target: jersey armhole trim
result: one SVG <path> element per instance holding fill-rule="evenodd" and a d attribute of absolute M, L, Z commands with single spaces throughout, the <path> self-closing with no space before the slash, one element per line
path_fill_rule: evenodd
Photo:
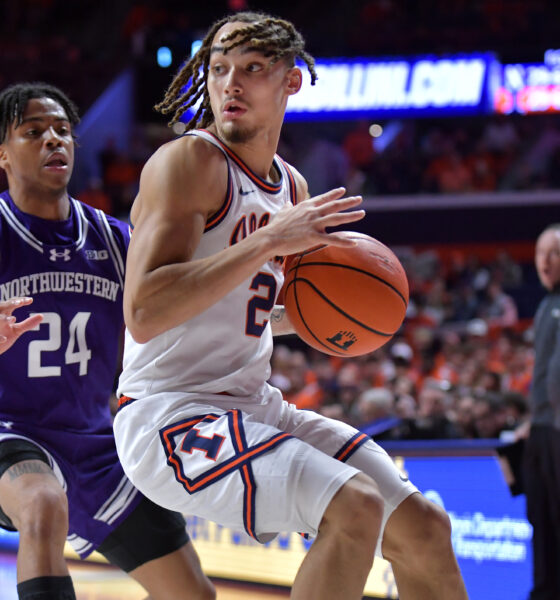
<path fill-rule="evenodd" d="M 297 189 L 294 176 L 289 166 L 282 158 L 278 157 L 279 161 L 283 166 L 288 178 L 289 183 L 290 197 L 291 201 L 294 206 L 298 203 L 297 196 Z"/>

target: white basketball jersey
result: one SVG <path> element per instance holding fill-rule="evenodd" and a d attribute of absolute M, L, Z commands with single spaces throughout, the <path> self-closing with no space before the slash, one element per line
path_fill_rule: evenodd
<path fill-rule="evenodd" d="M 272 351 L 272 335 L 268 320 L 283 282 L 282 259 L 265 262 L 258 271 L 219 301 L 197 316 L 143 344 L 136 343 L 127 330 L 125 337 L 124 365 L 119 384 L 119 394 L 137 399 L 163 391 L 190 392 L 216 394 L 223 393 L 249 398 L 257 395 L 270 375 L 270 358 Z M 273 163 L 280 179 L 275 183 L 267 182 L 252 172 L 248 166 L 213 134 L 205 130 L 197 130 L 187 134 L 201 137 L 219 148 L 224 154 L 228 167 L 228 181 L 226 198 L 220 210 L 209 219 L 193 260 L 210 256 L 240 241 L 267 223 L 289 200 L 295 204 L 295 182 L 292 174 L 284 162 L 276 156 Z"/>

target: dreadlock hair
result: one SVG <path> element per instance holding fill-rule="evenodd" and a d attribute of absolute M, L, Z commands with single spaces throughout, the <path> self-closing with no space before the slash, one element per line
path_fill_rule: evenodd
<path fill-rule="evenodd" d="M 317 77 L 314 58 L 304 50 L 305 43 L 302 36 L 289 21 L 258 12 L 240 12 L 224 18 L 214 23 L 205 37 L 199 50 L 179 71 L 166 91 L 163 101 L 155 105 L 155 109 L 163 114 L 173 113 L 169 126 L 177 122 L 185 111 L 196 104 L 202 96 L 202 101 L 196 113 L 186 126 L 186 131 L 199 127 L 206 128 L 214 121 L 207 86 L 211 44 L 218 30 L 227 23 L 241 22 L 247 25 L 222 38 L 224 43 L 232 42 L 224 48 L 224 54 L 236 47 L 248 43 L 254 48 L 263 52 L 266 57 L 272 57 L 272 64 L 284 59 L 294 65 L 296 56 L 304 61 L 308 68 L 311 78 L 311 85 L 315 84 Z M 190 80 L 190 86 L 183 94 L 179 93 Z"/>
<path fill-rule="evenodd" d="M 22 122 L 24 113 L 29 100 L 39 98 L 50 98 L 57 102 L 64 110 L 73 129 L 80 121 L 76 105 L 57 87 L 41 82 L 34 82 L 32 83 L 20 83 L 14 84 L 4 89 L 0 94 L 0 144 L 5 141 L 9 128 L 14 124 L 17 128 Z"/>

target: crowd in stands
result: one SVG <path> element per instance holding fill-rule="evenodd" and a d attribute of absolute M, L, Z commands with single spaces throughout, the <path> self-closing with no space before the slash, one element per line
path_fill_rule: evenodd
<path fill-rule="evenodd" d="M 500 116 L 471 119 L 408 120 L 385 123 L 385 133 L 373 139 L 368 131 L 374 120 L 309 126 L 297 123 L 288 123 L 285 150 L 294 160 L 308 180 L 312 191 L 318 193 L 327 187 L 343 185 L 354 192 L 369 196 L 442 193 L 455 194 L 551 189 L 560 187 L 560 116 L 556 115 L 534 116 Z"/>

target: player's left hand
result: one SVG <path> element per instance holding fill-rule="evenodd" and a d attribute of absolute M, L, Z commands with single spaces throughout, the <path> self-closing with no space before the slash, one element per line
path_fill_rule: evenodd
<path fill-rule="evenodd" d="M 33 315 L 18 323 L 12 313 L 17 309 L 32 303 L 34 299 L 27 297 L 16 297 L 9 300 L 0 302 L 0 354 L 9 349 L 22 334 L 34 328 L 42 321 L 43 317 L 41 314 Z"/>

